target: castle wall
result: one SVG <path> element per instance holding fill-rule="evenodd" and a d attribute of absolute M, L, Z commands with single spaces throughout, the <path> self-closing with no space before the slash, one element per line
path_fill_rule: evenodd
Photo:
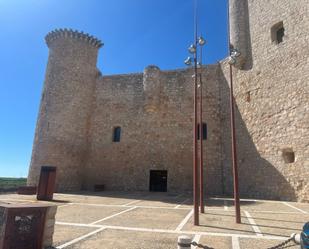
<path fill-rule="evenodd" d="M 238 144 L 238 160 L 240 171 L 240 184 L 241 196 L 281 199 L 300 200 L 309 200 L 309 146 L 309 114 L 308 110 L 309 96 L 309 50 L 308 45 L 309 33 L 307 32 L 309 24 L 309 18 L 308 14 L 309 4 L 307 0 L 293 1 L 281 1 L 277 0 L 267 1 L 257 1 L 249 0 L 249 16 L 250 32 L 247 36 L 251 43 L 252 62 L 248 61 L 244 71 L 234 68 L 234 89 L 237 106 L 236 111 L 236 123 Z M 230 138 L 229 127 L 228 80 L 228 64 L 223 60 L 222 65 L 222 76 L 221 93 L 222 137 Z M 231 194 L 232 190 L 230 141 L 223 139 L 224 168 L 225 192 Z M 271 42 L 271 27 L 282 20 L 286 32 L 281 43 Z M 295 163 L 286 163 L 282 155 L 285 150 L 295 151 Z"/>
<path fill-rule="evenodd" d="M 100 46 L 100 42 L 84 34 L 67 30 L 58 30 L 47 35 L 46 40 L 49 47 L 49 56 L 39 114 L 36 129 L 28 181 L 28 185 L 37 185 L 41 166 L 50 165 L 57 167 L 57 178 L 56 180 L 57 190 L 79 190 L 81 187 L 81 183 L 88 146 L 89 119 L 91 112 L 94 90 L 97 73 L 96 64 L 98 47 Z"/>
<path fill-rule="evenodd" d="M 96 184 L 104 184 L 107 189 L 132 190 L 149 190 L 149 170 L 168 170 L 168 191 L 192 191 L 192 149 L 193 87 L 192 70 L 162 71 L 152 66 L 145 69 L 144 74 L 105 76 L 98 79 L 96 91 L 96 105 L 92 122 L 91 149 L 87 166 L 87 174 L 86 187 L 90 189 Z M 205 144 L 205 170 L 207 171 L 206 186 L 208 193 L 217 194 L 222 192 L 220 160 L 221 154 L 220 141 L 219 91 L 217 77 L 218 65 L 206 67 L 203 72 L 204 90 L 204 116 L 208 126 L 208 139 Z M 122 130 L 120 142 L 112 142 L 113 127 L 120 126 Z M 157 87 L 150 86 L 155 83 Z"/>
<path fill-rule="evenodd" d="M 98 40 L 82 33 L 61 30 L 46 36 L 50 52 L 36 130 L 28 182 L 29 186 L 37 184 L 41 165 L 58 166 L 57 183 L 58 190 L 93 189 L 94 184 L 104 184 L 107 190 L 148 190 L 150 170 L 168 170 L 167 191 L 192 191 L 193 89 L 192 69 L 162 71 L 156 66 L 148 66 L 143 73 L 122 75 L 100 76 L 96 68 L 97 49 L 102 45 Z M 230 0 L 231 44 L 243 54 L 233 69 L 236 106 L 235 111 L 240 188 L 241 197 L 309 201 L 309 94 L 309 50 L 308 46 L 309 4 L 307 0 L 288 1 L 276 0 Z M 204 142 L 206 195 L 232 194 L 232 175 L 229 92 L 229 66 L 226 59 L 218 64 L 202 68 L 203 90 L 203 115 L 208 127 L 208 140 Z M 283 21 L 284 34 L 282 43 L 276 42 L 274 28 Z M 113 142 L 114 127 L 121 127 L 121 142 Z"/>

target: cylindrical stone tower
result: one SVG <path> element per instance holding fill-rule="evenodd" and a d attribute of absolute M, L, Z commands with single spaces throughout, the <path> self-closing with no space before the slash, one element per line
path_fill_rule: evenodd
<path fill-rule="evenodd" d="M 36 128 L 31 161 L 28 178 L 28 185 L 37 185 L 41 166 L 46 165 L 56 166 L 57 170 L 56 187 L 58 191 L 81 190 L 82 176 L 88 149 L 88 138 L 90 118 L 95 88 L 95 81 L 98 74 L 96 66 L 98 50 L 102 45 L 101 41 L 87 34 L 80 32 L 65 29 L 61 29 L 50 32 L 46 37 L 46 42 L 49 48 L 49 55 L 44 86 Z"/>
<path fill-rule="evenodd" d="M 237 49 L 241 54 L 237 59 L 237 63 L 234 65 L 239 68 L 242 68 L 248 58 L 248 42 L 249 37 L 248 18 L 248 5 L 247 0 L 229 0 L 229 14 L 230 36 L 230 44 L 231 48 Z"/>

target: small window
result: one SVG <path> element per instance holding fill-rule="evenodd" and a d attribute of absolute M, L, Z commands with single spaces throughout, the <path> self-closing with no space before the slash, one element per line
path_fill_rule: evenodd
<path fill-rule="evenodd" d="M 276 43 L 277 44 L 281 43 L 283 42 L 283 38 L 285 34 L 285 31 L 282 20 L 281 22 L 278 23 L 274 25 L 271 29 L 271 38 L 272 42 Z"/>
<path fill-rule="evenodd" d="M 120 142 L 121 132 L 121 127 L 115 127 L 114 129 L 113 138 L 113 142 Z"/>
<path fill-rule="evenodd" d="M 285 31 L 283 27 L 279 28 L 281 29 L 278 29 L 276 34 L 277 36 L 277 43 L 279 43 L 283 42 L 284 31 Z"/>
<path fill-rule="evenodd" d="M 294 151 L 290 148 L 286 148 L 288 149 L 283 149 L 282 154 L 283 159 L 285 163 L 294 163 L 295 161 L 295 155 Z"/>
<path fill-rule="evenodd" d="M 202 130 L 202 134 L 203 140 L 207 140 L 207 124 L 205 123 L 203 123 Z M 199 141 L 200 138 L 200 124 L 198 124 L 197 131 L 197 135 Z"/>
<path fill-rule="evenodd" d="M 247 91 L 246 94 L 246 102 L 250 102 L 251 100 L 251 95 L 250 91 Z"/>

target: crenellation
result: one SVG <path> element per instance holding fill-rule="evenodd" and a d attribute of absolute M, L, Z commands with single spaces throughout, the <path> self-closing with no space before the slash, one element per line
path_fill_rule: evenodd
<path fill-rule="evenodd" d="M 75 39 L 87 42 L 88 44 L 92 45 L 97 48 L 99 48 L 103 46 L 104 44 L 98 39 L 93 36 L 92 36 L 87 33 L 80 32 L 75 30 L 75 31 L 71 29 L 65 29 L 67 28 L 63 29 L 56 29 L 53 31 L 52 31 L 46 35 L 45 40 L 48 46 L 50 46 L 51 43 L 57 39 L 62 38 L 60 37 Z"/>

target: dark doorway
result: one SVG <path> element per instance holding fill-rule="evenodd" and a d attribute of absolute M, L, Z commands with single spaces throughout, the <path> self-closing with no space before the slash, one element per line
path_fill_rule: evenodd
<path fill-rule="evenodd" d="M 151 191 L 162 192 L 166 192 L 167 190 L 167 171 L 165 170 L 150 170 L 150 179 L 149 190 Z"/>

